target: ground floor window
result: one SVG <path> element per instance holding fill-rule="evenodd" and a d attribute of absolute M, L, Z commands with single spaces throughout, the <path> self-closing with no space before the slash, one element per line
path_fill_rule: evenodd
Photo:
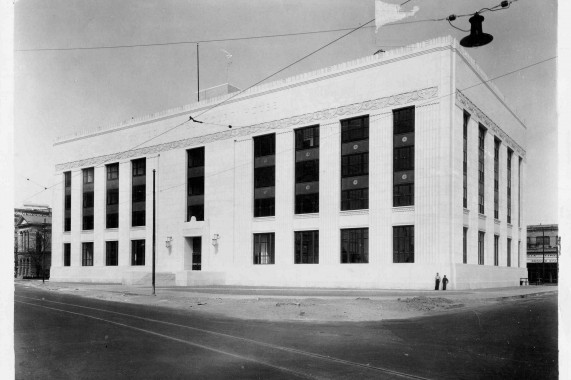
<path fill-rule="evenodd" d="M 484 265 L 484 239 L 485 233 L 481 231 L 479 231 L 478 234 L 478 264 L 480 265 Z"/>
<path fill-rule="evenodd" d="M 341 229 L 341 263 L 368 263 L 368 228 L 357 228 L 353 229 Z"/>
<path fill-rule="evenodd" d="M 393 263 L 414 263 L 414 226 L 393 226 Z"/>
<path fill-rule="evenodd" d="M 69 243 L 64 243 L 63 246 L 63 265 L 66 266 L 70 266 L 71 250 L 71 244 Z"/>
<path fill-rule="evenodd" d="M 117 266 L 118 264 L 118 241 L 107 241 L 106 244 L 106 265 L 109 266 Z"/>
<path fill-rule="evenodd" d="M 254 241 L 253 264 L 275 264 L 275 256 L 274 252 L 275 248 L 275 233 L 262 233 L 258 234 L 254 234 Z"/>
<path fill-rule="evenodd" d="M 145 265 L 145 241 L 144 239 L 142 240 L 132 240 L 131 257 L 132 255 L 131 265 L 136 266 L 142 265 L 141 266 Z"/>
<path fill-rule="evenodd" d="M 464 227 L 463 230 L 463 263 L 466 264 L 467 264 L 467 234 L 468 228 Z"/>
<path fill-rule="evenodd" d="M 93 266 L 93 242 L 89 242 L 87 243 L 82 243 L 82 266 Z"/>
<path fill-rule="evenodd" d="M 507 241 L 507 266 L 510 267 L 511 267 L 511 249 L 512 239 L 508 238 Z"/>
<path fill-rule="evenodd" d="M 494 266 L 498 266 L 499 264 L 499 237 L 498 235 L 494 235 Z"/>
<path fill-rule="evenodd" d="M 319 231 L 299 231 L 295 233 L 295 251 L 294 260 L 295 264 L 319 264 Z"/>

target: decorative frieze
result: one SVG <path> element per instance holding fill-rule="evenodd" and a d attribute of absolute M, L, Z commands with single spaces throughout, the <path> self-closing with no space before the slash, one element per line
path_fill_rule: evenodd
<path fill-rule="evenodd" d="M 468 98 L 459 90 L 457 90 L 456 97 L 456 104 L 460 107 L 467 110 L 474 119 L 493 132 L 493 134 L 497 136 L 508 146 L 517 153 L 520 157 L 525 158 L 526 153 L 524 149 L 520 146 L 510 137 Z"/>
<path fill-rule="evenodd" d="M 401 107 L 408 104 L 428 100 L 438 96 L 438 87 L 430 87 L 423 89 L 351 104 L 319 111 L 254 125 L 241 127 L 230 130 L 170 142 L 91 158 L 64 163 L 56 165 L 56 171 L 65 171 L 75 168 L 100 165 L 105 163 L 149 155 L 171 150 L 192 147 L 226 139 L 236 139 L 264 131 L 269 131 L 319 123 L 319 121 L 326 120 L 389 108 Z"/>

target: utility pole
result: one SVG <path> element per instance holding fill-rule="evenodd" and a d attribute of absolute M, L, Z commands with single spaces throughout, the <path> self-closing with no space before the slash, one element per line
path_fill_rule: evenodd
<path fill-rule="evenodd" d="M 155 181 L 156 169 L 153 169 L 153 217 L 152 244 L 152 286 L 153 290 L 152 294 L 155 295 L 155 259 L 156 239 L 156 226 L 155 228 L 156 220 L 156 214 L 155 191 Z"/>
<path fill-rule="evenodd" d="M 199 103 L 200 99 L 200 90 L 199 71 L 199 43 L 197 43 L 196 46 L 197 67 L 197 100 Z"/>
<path fill-rule="evenodd" d="M 46 235 L 46 230 L 45 217 L 40 241 L 42 252 L 42 283 L 45 283 L 45 244 L 46 238 L 45 233 Z"/>
<path fill-rule="evenodd" d="M 542 268 L 542 281 L 545 281 L 545 230 L 542 226 L 542 237 L 543 235 L 542 242 L 543 259 Z"/>

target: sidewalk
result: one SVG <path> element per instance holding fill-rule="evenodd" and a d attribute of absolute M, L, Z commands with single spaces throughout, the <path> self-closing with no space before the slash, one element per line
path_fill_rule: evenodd
<path fill-rule="evenodd" d="M 156 287 L 156 296 L 152 296 L 152 287 L 126 286 L 118 284 L 72 283 L 53 283 L 34 280 L 15 280 L 16 286 L 32 287 L 52 292 L 71 294 L 111 301 L 150 305 L 194 312 L 208 313 L 246 319 L 332 322 L 333 321 L 376 321 L 388 319 L 404 319 L 441 312 L 448 312 L 491 304 L 514 301 L 519 299 L 557 293 L 557 286 L 531 286 L 453 291 L 441 291 L 356 289 L 290 288 L 221 286 L 199 287 Z"/>

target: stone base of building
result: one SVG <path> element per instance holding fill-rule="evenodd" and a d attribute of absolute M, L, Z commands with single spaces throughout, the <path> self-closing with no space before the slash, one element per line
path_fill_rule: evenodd
<path fill-rule="evenodd" d="M 380 268 L 369 265 L 310 265 L 287 268 L 266 265 L 222 271 L 200 271 L 156 272 L 154 283 L 158 286 L 215 286 L 219 285 L 244 286 L 329 288 L 366 289 L 434 290 L 434 277 L 438 271 L 441 278 L 446 275 L 449 280 L 448 290 L 460 290 L 520 286 L 520 278 L 527 278 L 527 268 L 521 268 L 466 264 L 456 264 L 453 269 L 446 265 L 433 264 L 429 265 L 401 264 L 392 264 Z M 84 267 L 78 268 L 66 267 L 52 268 L 52 282 L 61 282 L 120 283 L 131 286 L 150 286 L 152 282 L 150 268 L 146 267 L 137 268 L 131 267 Z"/>

